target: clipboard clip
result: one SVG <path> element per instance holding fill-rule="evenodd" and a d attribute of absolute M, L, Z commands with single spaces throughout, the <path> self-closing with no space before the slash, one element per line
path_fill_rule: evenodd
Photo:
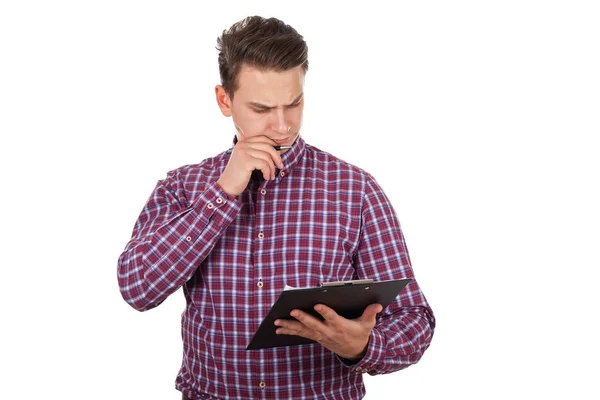
<path fill-rule="evenodd" d="M 369 284 L 373 283 L 373 279 L 363 279 L 361 280 L 340 281 L 330 282 L 325 282 L 321 283 L 321 287 L 328 287 L 345 286 L 349 286 L 363 284 Z"/>

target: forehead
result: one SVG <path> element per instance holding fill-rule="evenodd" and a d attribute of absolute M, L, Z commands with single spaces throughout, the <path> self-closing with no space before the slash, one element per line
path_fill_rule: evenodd
<path fill-rule="evenodd" d="M 268 105 L 275 105 L 292 101 L 296 98 L 303 92 L 304 78 L 304 72 L 301 66 L 284 71 L 260 70 L 256 68 L 247 66 L 243 66 L 238 77 L 238 88 L 235 93 L 235 99 L 240 98 L 244 101 L 249 101 L 262 103 Z"/>

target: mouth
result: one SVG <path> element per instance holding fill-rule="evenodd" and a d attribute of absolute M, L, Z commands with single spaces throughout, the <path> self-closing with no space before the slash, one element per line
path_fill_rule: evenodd
<path fill-rule="evenodd" d="M 276 142 L 281 145 L 287 143 L 290 139 L 290 137 L 286 137 L 288 138 L 280 139 L 272 139 Z"/>

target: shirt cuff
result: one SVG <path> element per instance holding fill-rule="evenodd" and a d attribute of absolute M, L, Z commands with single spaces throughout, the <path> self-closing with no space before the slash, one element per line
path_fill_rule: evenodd
<path fill-rule="evenodd" d="M 218 183 L 214 182 L 195 200 L 193 207 L 196 211 L 199 211 L 201 216 L 206 220 L 209 220 L 215 216 L 222 220 L 227 220 L 232 219 L 241 207 L 236 199 L 224 191 Z"/>
<path fill-rule="evenodd" d="M 211 239 L 220 236 L 226 227 L 235 219 L 241 208 L 241 203 L 236 200 L 230 200 L 220 186 L 215 183 L 208 186 L 206 190 L 198 196 L 190 207 L 183 210 L 179 213 L 171 224 L 162 228 L 161 232 L 157 231 L 155 235 L 155 243 L 147 245 L 151 247 L 145 252 L 144 262 L 154 267 L 147 274 L 154 274 L 153 279 L 160 280 L 164 271 L 171 268 L 175 265 L 183 265 L 187 268 L 196 268 L 197 263 L 198 251 L 189 251 L 190 247 L 204 248 Z"/>
<path fill-rule="evenodd" d="M 387 341 L 384 335 L 375 328 L 373 328 L 371 332 L 365 355 L 359 360 L 349 360 L 338 356 L 338 357 L 342 363 L 356 373 L 364 373 L 377 374 L 381 372 L 376 368 L 382 364 L 385 357 L 386 347 Z"/>

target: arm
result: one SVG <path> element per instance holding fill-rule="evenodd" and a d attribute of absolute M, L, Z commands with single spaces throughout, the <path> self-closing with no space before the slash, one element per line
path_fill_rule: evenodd
<path fill-rule="evenodd" d="M 367 176 L 365 196 L 362 207 L 360 237 L 353 259 L 353 263 L 359 279 L 371 278 L 377 281 L 406 278 L 412 279 L 395 301 L 382 312 L 380 304 L 373 304 L 366 308 L 361 317 L 350 321 L 340 316 L 332 309 L 322 304 L 315 306 L 315 310 L 322 316 L 323 321 L 300 310 L 293 310 L 291 315 L 295 320 L 275 320 L 276 334 L 298 335 L 314 340 L 338 355 L 342 362 L 357 372 L 366 372 L 373 375 L 393 372 L 407 367 L 417 362 L 428 347 L 432 338 L 435 322 L 433 314 L 414 278 L 403 236 L 394 211 L 384 193 L 371 176 Z"/>
<path fill-rule="evenodd" d="M 205 259 L 230 223 L 234 220 L 242 207 L 233 197 L 224 192 L 217 183 L 209 183 L 205 191 L 189 205 L 176 171 L 168 175 L 166 179 L 158 183 L 137 221 L 131 239 L 118 260 L 118 281 L 123 298 L 135 309 L 143 311 L 156 307 L 192 277 L 200 263 Z"/>
<path fill-rule="evenodd" d="M 374 179 L 369 175 L 366 183 L 367 188 L 363 204 L 362 216 L 361 239 L 355 257 L 355 267 L 359 278 L 370 278 L 377 280 L 408 278 L 413 279 L 400 294 L 397 299 L 378 315 L 375 326 L 371 331 L 366 352 L 360 361 L 351 366 L 358 372 L 367 372 L 372 375 L 393 372 L 407 367 L 417 362 L 429 346 L 434 332 L 435 320 L 433 313 L 415 280 L 404 238 L 396 214 L 387 197 Z"/>

